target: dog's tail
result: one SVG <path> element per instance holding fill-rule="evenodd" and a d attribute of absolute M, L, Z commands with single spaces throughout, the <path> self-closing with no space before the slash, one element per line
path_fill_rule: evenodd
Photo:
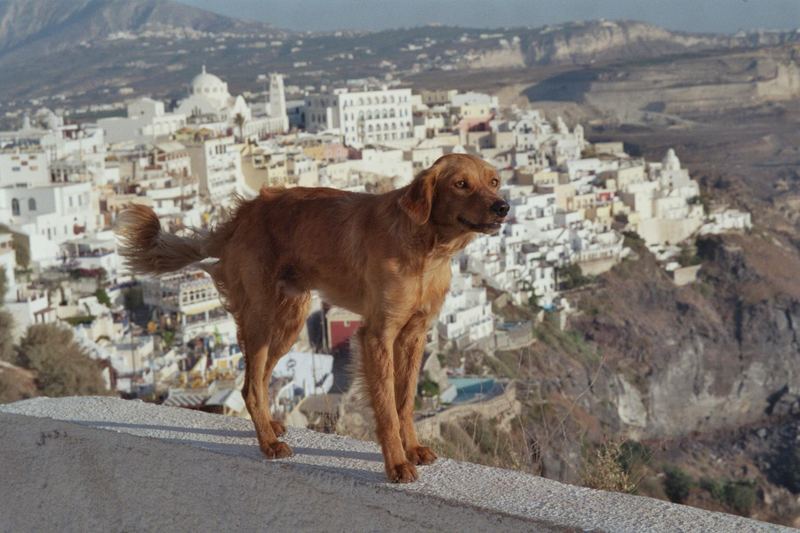
<path fill-rule="evenodd" d="M 183 237 L 162 231 L 159 219 L 152 208 L 142 205 L 132 205 L 124 210 L 120 215 L 116 231 L 121 243 L 119 251 L 129 269 L 134 273 L 156 275 L 175 271 L 193 263 L 201 261 L 211 255 L 206 252 L 209 239 L 208 235 L 198 232 L 193 237 Z"/>

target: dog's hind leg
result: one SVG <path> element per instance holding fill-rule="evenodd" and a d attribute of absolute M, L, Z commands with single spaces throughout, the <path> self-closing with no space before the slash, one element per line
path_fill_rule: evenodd
<path fill-rule="evenodd" d="M 397 336 L 394 345 L 394 381 L 396 406 L 400 425 L 400 433 L 403 446 L 408 461 L 416 465 L 421 465 L 433 463 L 438 456 L 429 448 L 420 445 L 415 429 L 413 419 L 414 402 L 416 394 L 418 376 L 424 350 L 426 334 L 430 321 L 427 315 L 421 312 L 413 315 Z"/>
<path fill-rule="evenodd" d="M 263 378 L 263 387 L 269 398 L 269 388 L 272 372 L 279 360 L 288 352 L 305 323 L 310 303 L 310 296 L 308 292 L 295 296 L 283 296 L 279 305 L 273 312 L 274 317 L 270 325 L 271 333 L 267 362 Z M 270 425 L 277 436 L 283 435 L 286 430 L 284 425 L 278 421 L 270 420 Z"/>
<path fill-rule="evenodd" d="M 246 406 L 255 427 L 260 449 L 269 458 L 278 458 L 290 456 L 292 452 L 288 445 L 278 440 L 271 423 L 268 392 L 263 385 L 265 376 L 270 358 L 270 346 L 271 338 L 266 320 L 267 313 L 250 311 L 243 313 L 239 325 L 239 337 L 243 345 L 246 364 L 244 385 L 242 390 Z M 263 306 L 267 305 L 271 302 L 258 302 Z"/>

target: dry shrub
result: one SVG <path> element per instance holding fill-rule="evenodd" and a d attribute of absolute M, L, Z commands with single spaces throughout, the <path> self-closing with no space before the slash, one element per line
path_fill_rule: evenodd
<path fill-rule="evenodd" d="M 584 486 L 595 489 L 626 493 L 634 493 L 637 489 L 640 476 L 624 467 L 621 460 L 623 456 L 623 443 L 618 440 L 611 440 L 605 442 L 597 447 L 586 457 L 582 474 L 582 482 Z"/>

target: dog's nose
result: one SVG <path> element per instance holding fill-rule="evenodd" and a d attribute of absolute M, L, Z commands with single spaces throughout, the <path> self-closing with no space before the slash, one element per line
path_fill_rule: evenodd
<path fill-rule="evenodd" d="M 492 212 L 496 214 L 501 217 L 505 217 L 509 211 L 510 207 L 508 203 L 502 200 L 498 200 L 492 204 L 490 208 Z"/>

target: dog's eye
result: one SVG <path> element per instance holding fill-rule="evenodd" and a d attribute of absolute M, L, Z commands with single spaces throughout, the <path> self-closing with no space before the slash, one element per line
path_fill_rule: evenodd
<path fill-rule="evenodd" d="M 466 180 L 461 179 L 456 182 L 455 185 L 458 188 L 463 189 L 467 187 L 467 183 Z"/>
<path fill-rule="evenodd" d="M 492 187 L 496 187 L 495 188 L 499 186 L 499 181 L 497 178 L 493 178 L 490 183 L 491 183 Z"/>

